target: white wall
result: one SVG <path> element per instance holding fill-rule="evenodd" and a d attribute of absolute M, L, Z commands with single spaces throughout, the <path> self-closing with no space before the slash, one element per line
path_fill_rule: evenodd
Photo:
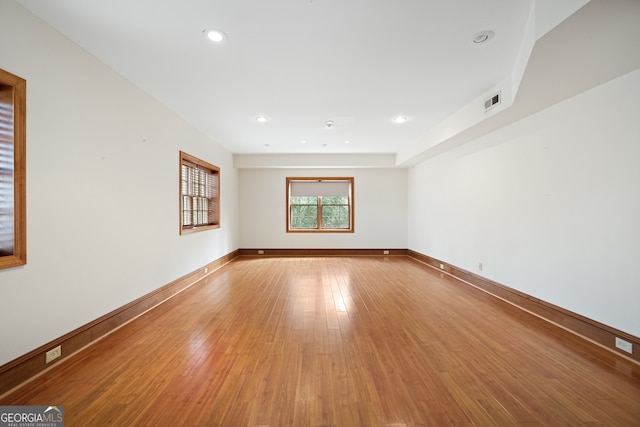
<path fill-rule="evenodd" d="M 357 248 L 407 248 L 407 169 L 390 168 L 381 169 L 240 169 L 240 221 L 242 225 L 240 236 L 240 247 L 245 248 Z M 339 177 L 354 176 L 355 226 L 355 233 L 286 233 L 286 181 L 286 177 Z"/>
<path fill-rule="evenodd" d="M 409 248 L 455 265 L 636 336 L 640 336 L 640 311 L 636 308 L 640 297 L 640 284 L 637 267 L 640 256 L 640 70 L 636 70 L 471 143 L 418 165 L 409 171 Z M 484 265 L 483 272 L 477 268 L 480 262 Z"/>
<path fill-rule="evenodd" d="M 0 365 L 32 350 L 238 248 L 238 180 L 231 155 L 161 105 L 13 2 L 4 0 L 0 4 L 0 67 L 27 80 L 27 266 L 0 271 Z M 179 149 L 221 167 L 222 193 L 222 228 L 179 237 L 178 190 Z"/>

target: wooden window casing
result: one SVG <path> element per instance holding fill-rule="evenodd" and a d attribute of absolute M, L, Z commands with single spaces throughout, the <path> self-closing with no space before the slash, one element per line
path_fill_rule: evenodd
<path fill-rule="evenodd" d="M 354 233 L 354 177 L 286 177 L 286 232 L 307 232 Z"/>
<path fill-rule="evenodd" d="M 220 227 L 220 169 L 216 166 L 181 151 L 180 158 L 180 234 L 202 231 Z"/>
<path fill-rule="evenodd" d="M 14 267 L 26 264 L 27 260 L 26 243 L 26 80 L 0 69 L 0 269 Z"/>

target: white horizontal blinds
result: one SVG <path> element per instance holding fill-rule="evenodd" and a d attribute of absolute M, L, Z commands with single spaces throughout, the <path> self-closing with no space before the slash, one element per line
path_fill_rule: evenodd
<path fill-rule="evenodd" d="M 191 174 L 190 183 L 193 187 L 192 189 L 193 203 L 193 220 L 196 225 L 208 224 L 207 177 L 207 175 L 205 171 L 198 169 L 190 169 Z"/>
<path fill-rule="evenodd" d="M 14 183 L 14 139 L 13 132 L 14 124 L 13 120 L 12 93 L 12 88 L 5 85 L 0 85 L 0 256 L 14 255 L 14 199 L 13 195 Z"/>
<path fill-rule="evenodd" d="M 290 196 L 350 196 L 350 181 L 333 181 L 329 180 L 317 181 L 290 181 Z"/>
<path fill-rule="evenodd" d="M 181 186 L 182 208 L 182 226 L 188 226 L 193 224 L 192 215 L 193 206 L 192 205 L 192 194 L 191 190 L 193 186 L 190 182 L 191 172 L 192 168 L 184 164 L 181 167 Z"/>
<path fill-rule="evenodd" d="M 206 187 L 207 197 L 209 202 L 207 214 L 208 216 L 208 224 L 220 224 L 219 216 L 220 208 L 219 210 L 220 196 L 220 177 L 218 171 L 210 171 L 207 175 L 207 180 Z"/>
<path fill-rule="evenodd" d="M 192 226 L 216 224 L 218 220 L 217 215 L 218 209 L 216 208 L 219 198 L 219 179 L 218 174 L 185 161 L 182 166 L 181 177 L 182 208 L 183 214 L 182 222 L 183 226 Z"/>

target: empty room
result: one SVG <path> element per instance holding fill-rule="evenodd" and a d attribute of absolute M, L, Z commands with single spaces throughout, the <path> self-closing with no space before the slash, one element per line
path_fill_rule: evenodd
<path fill-rule="evenodd" d="M 640 0 L 461 0 L 457 1 L 219 0 L 0 0 L 0 425 L 99 426 L 640 426 L 640 176 Z"/>

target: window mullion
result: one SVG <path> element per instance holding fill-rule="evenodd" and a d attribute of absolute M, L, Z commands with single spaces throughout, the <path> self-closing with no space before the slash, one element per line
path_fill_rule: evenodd
<path fill-rule="evenodd" d="M 318 228 L 319 230 L 323 229 L 322 216 L 322 196 L 318 196 L 317 199 L 317 214 Z"/>

